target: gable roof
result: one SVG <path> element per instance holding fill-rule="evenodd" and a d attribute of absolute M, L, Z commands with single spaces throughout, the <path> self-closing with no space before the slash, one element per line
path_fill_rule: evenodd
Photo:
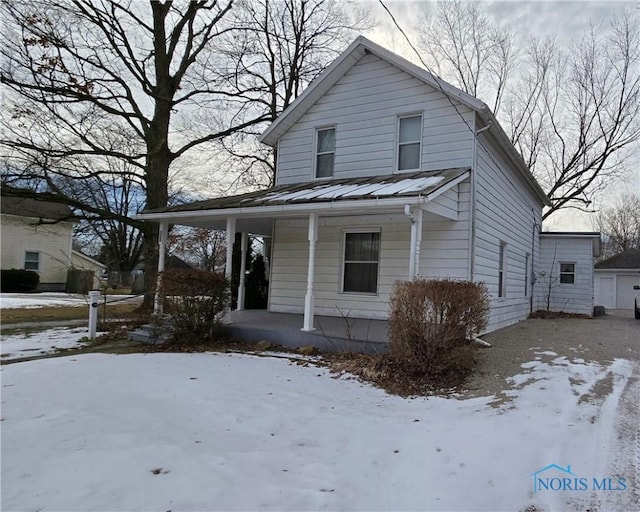
<path fill-rule="evenodd" d="M 274 210 L 281 211 L 284 205 L 294 205 L 316 207 L 329 204 L 332 208 L 341 205 L 362 208 L 355 200 L 372 200 L 379 204 L 385 201 L 398 199 L 403 201 L 410 197 L 433 198 L 468 177 L 470 168 L 455 168 L 436 171 L 427 171 L 370 177 L 336 179 L 328 181 L 318 181 L 279 186 L 264 190 L 230 197 L 222 197 L 160 209 L 146 211 L 136 217 L 144 219 L 165 218 L 167 213 L 206 211 L 213 213 L 222 210 L 255 208 L 262 207 L 265 211 Z"/>
<path fill-rule="evenodd" d="M 55 221 L 72 221 L 73 217 L 72 212 L 68 206 L 63 204 L 48 201 L 44 201 L 28 198 L 17 197 L 2 195 L 0 202 L 0 210 L 2 214 L 14 215 L 18 216 L 45 219 Z"/>
<path fill-rule="evenodd" d="M 482 101 L 435 76 L 425 69 L 405 59 L 362 36 L 358 36 L 344 52 L 340 55 L 309 85 L 261 135 L 258 140 L 275 148 L 279 139 L 334 85 L 368 52 L 387 62 L 447 95 L 452 101 L 456 101 L 476 112 L 489 131 L 529 185 L 542 204 L 550 206 L 551 202 L 531 173 L 521 156 L 512 144 L 488 106 Z"/>
<path fill-rule="evenodd" d="M 595 269 L 640 269 L 640 248 L 632 248 L 604 260 L 595 264 Z"/>

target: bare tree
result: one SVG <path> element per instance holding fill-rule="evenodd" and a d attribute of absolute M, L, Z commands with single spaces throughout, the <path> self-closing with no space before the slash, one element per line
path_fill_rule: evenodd
<path fill-rule="evenodd" d="M 640 194 L 626 194 L 620 199 L 616 205 L 605 209 L 599 212 L 594 223 L 594 227 L 599 230 L 602 234 L 603 241 L 600 259 L 605 259 L 630 249 L 636 248 L 640 248 Z"/>
<path fill-rule="evenodd" d="M 195 228 L 175 226 L 169 235 L 168 246 L 168 250 L 172 253 L 202 269 L 212 271 L 216 271 L 220 269 L 225 262 L 226 252 L 226 237 L 225 232 L 200 228 Z"/>
<path fill-rule="evenodd" d="M 242 31 L 226 34 L 227 43 L 221 49 L 231 61 L 237 63 L 230 80 L 241 82 L 243 90 L 252 91 L 252 107 L 260 111 L 268 122 L 275 120 L 297 97 L 334 59 L 360 31 L 372 26 L 367 12 L 352 5 L 334 0 L 242 0 L 232 14 L 234 25 Z M 257 143 L 257 137 L 265 126 L 251 126 L 219 141 L 220 156 L 230 168 L 239 168 L 239 184 L 259 187 L 273 185 L 275 179 L 274 150 Z"/>
<path fill-rule="evenodd" d="M 419 28 L 425 53 L 436 70 L 466 92 L 478 97 L 490 105 L 509 133 L 512 141 L 551 199 L 552 206 L 544 212 L 544 219 L 559 210 L 567 208 L 588 209 L 594 194 L 627 169 L 640 140 L 640 29 L 637 16 L 629 9 L 619 13 L 606 23 L 593 27 L 568 50 L 562 52 L 554 40 L 519 42 L 516 37 L 489 20 L 477 3 L 456 2 L 439 2 L 436 14 L 427 18 L 425 29 Z M 517 67 L 513 58 L 519 55 Z"/>
<path fill-rule="evenodd" d="M 215 43 L 233 28 L 227 20 L 233 1 L 210 0 L 176 3 L 170 0 L 144 3 L 112 0 L 64 0 L 56 2 L 14 0 L 2 3 L 3 28 L 2 41 L 2 81 L 5 87 L 5 105 L 2 115 L 2 144 L 8 164 L 2 181 L 28 183 L 32 191 L 46 192 L 48 198 L 110 218 L 114 212 L 98 209 L 64 193 L 57 185 L 58 178 L 85 178 L 88 166 L 93 169 L 88 176 L 94 177 L 111 171 L 105 161 L 112 159 L 127 163 L 131 169 L 129 178 L 141 182 L 145 195 L 145 207 L 151 209 L 167 206 L 169 170 L 176 161 L 192 150 L 265 120 L 265 114 L 243 108 L 248 96 L 239 83 L 232 84 L 228 79 L 228 70 L 234 67 L 221 55 L 212 53 Z M 148 288 L 152 287 L 157 248 L 158 225 L 145 224 L 140 227 L 144 235 L 144 258 L 147 265 Z M 207 124 L 199 133 L 181 131 L 180 118 L 186 119 L 213 105 Z"/>
<path fill-rule="evenodd" d="M 417 23 L 420 47 L 430 66 L 439 75 L 451 78 L 459 87 L 473 96 L 485 98 L 495 114 L 499 111 L 508 80 L 515 64 L 516 52 L 513 35 L 509 30 L 496 26 L 482 11 L 478 3 L 457 0 L 449 2 L 438 2 L 435 15 L 431 15 L 427 7 L 422 8 Z"/>

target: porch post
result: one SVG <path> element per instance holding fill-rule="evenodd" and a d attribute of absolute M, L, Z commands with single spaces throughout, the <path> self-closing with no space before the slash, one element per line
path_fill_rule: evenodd
<path fill-rule="evenodd" d="M 245 296 L 245 284 L 246 262 L 246 257 L 248 242 L 248 234 L 244 232 L 241 235 L 241 260 L 239 282 L 237 298 L 237 310 L 244 310 Z"/>
<path fill-rule="evenodd" d="M 236 222 L 236 218 L 227 218 L 226 225 L 226 250 L 225 271 L 225 275 L 230 282 L 232 274 L 232 265 L 233 245 L 235 240 Z"/>
<path fill-rule="evenodd" d="M 156 287 L 153 312 L 154 315 L 161 315 L 163 311 L 163 292 L 162 288 L 163 282 L 163 273 L 165 269 L 165 262 L 166 248 L 168 236 L 168 221 L 164 221 L 160 223 L 159 234 L 159 252 Z"/>
<path fill-rule="evenodd" d="M 415 277 L 416 262 L 415 258 L 416 254 L 417 232 L 417 227 L 415 219 L 412 214 L 410 225 L 410 243 L 409 266 L 409 281 L 412 281 Z"/>
<path fill-rule="evenodd" d="M 308 230 L 309 252 L 308 267 L 307 290 L 305 298 L 304 318 L 302 331 L 314 331 L 314 298 L 313 294 L 314 282 L 315 258 L 315 249 L 317 238 L 318 227 L 317 224 L 318 218 L 316 213 L 309 213 Z"/>
<path fill-rule="evenodd" d="M 423 210 L 420 208 L 418 208 L 416 214 L 416 219 L 415 223 L 416 227 L 416 233 L 415 256 L 415 263 L 414 278 L 419 278 L 420 274 L 420 258 L 422 238 L 423 222 Z"/>

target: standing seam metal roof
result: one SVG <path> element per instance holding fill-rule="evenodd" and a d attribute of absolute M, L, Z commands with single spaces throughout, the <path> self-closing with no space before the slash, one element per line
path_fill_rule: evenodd
<path fill-rule="evenodd" d="M 268 189 L 234 196 L 217 198 L 161 209 L 144 211 L 143 215 L 149 213 L 180 212 L 211 210 L 312 203 L 331 202 L 350 200 L 396 197 L 412 197 L 430 194 L 470 171 L 469 167 L 431 171 L 424 171 L 372 177 L 348 178 L 326 181 L 317 181 L 278 186 Z"/>

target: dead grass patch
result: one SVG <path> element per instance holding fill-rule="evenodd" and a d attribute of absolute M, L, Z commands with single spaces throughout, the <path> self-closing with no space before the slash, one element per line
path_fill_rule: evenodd
<path fill-rule="evenodd" d="M 373 355 L 361 354 L 325 354 L 323 357 L 334 375 L 341 375 L 350 374 L 362 381 L 379 387 L 390 393 L 405 397 L 424 395 L 448 395 L 461 391 L 468 375 L 467 371 L 460 372 L 457 376 L 450 372 L 444 375 L 440 374 L 427 374 L 396 360 L 389 354 L 377 354 Z"/>
<path fill-rule="evenodd" d="M 31 322 L 60 321 L 82 319 L 88 318 L 88 306 L 49 306 L 51 307 L 33 308 L 10 308 L 0 310 L 1 321 L 4 324 Z M 121 304 L 107 305 L 106 319 L 137 317 L 138 315 L 139 304 L 134 304 L 125 303 Z M 104 316 L 103 309 L 103 305 L 99 307 L 99 318 L 101 322 Z"/>
<path fill-rule="evenodd" d="M 534 319 L 560 319 L 564 318 L 587 319 L 592 319 L 592 317 L 588 315 L 563 312 L 559 312 L 542 310 L 537 310 L 529 315 L 529 318 Z"/>

